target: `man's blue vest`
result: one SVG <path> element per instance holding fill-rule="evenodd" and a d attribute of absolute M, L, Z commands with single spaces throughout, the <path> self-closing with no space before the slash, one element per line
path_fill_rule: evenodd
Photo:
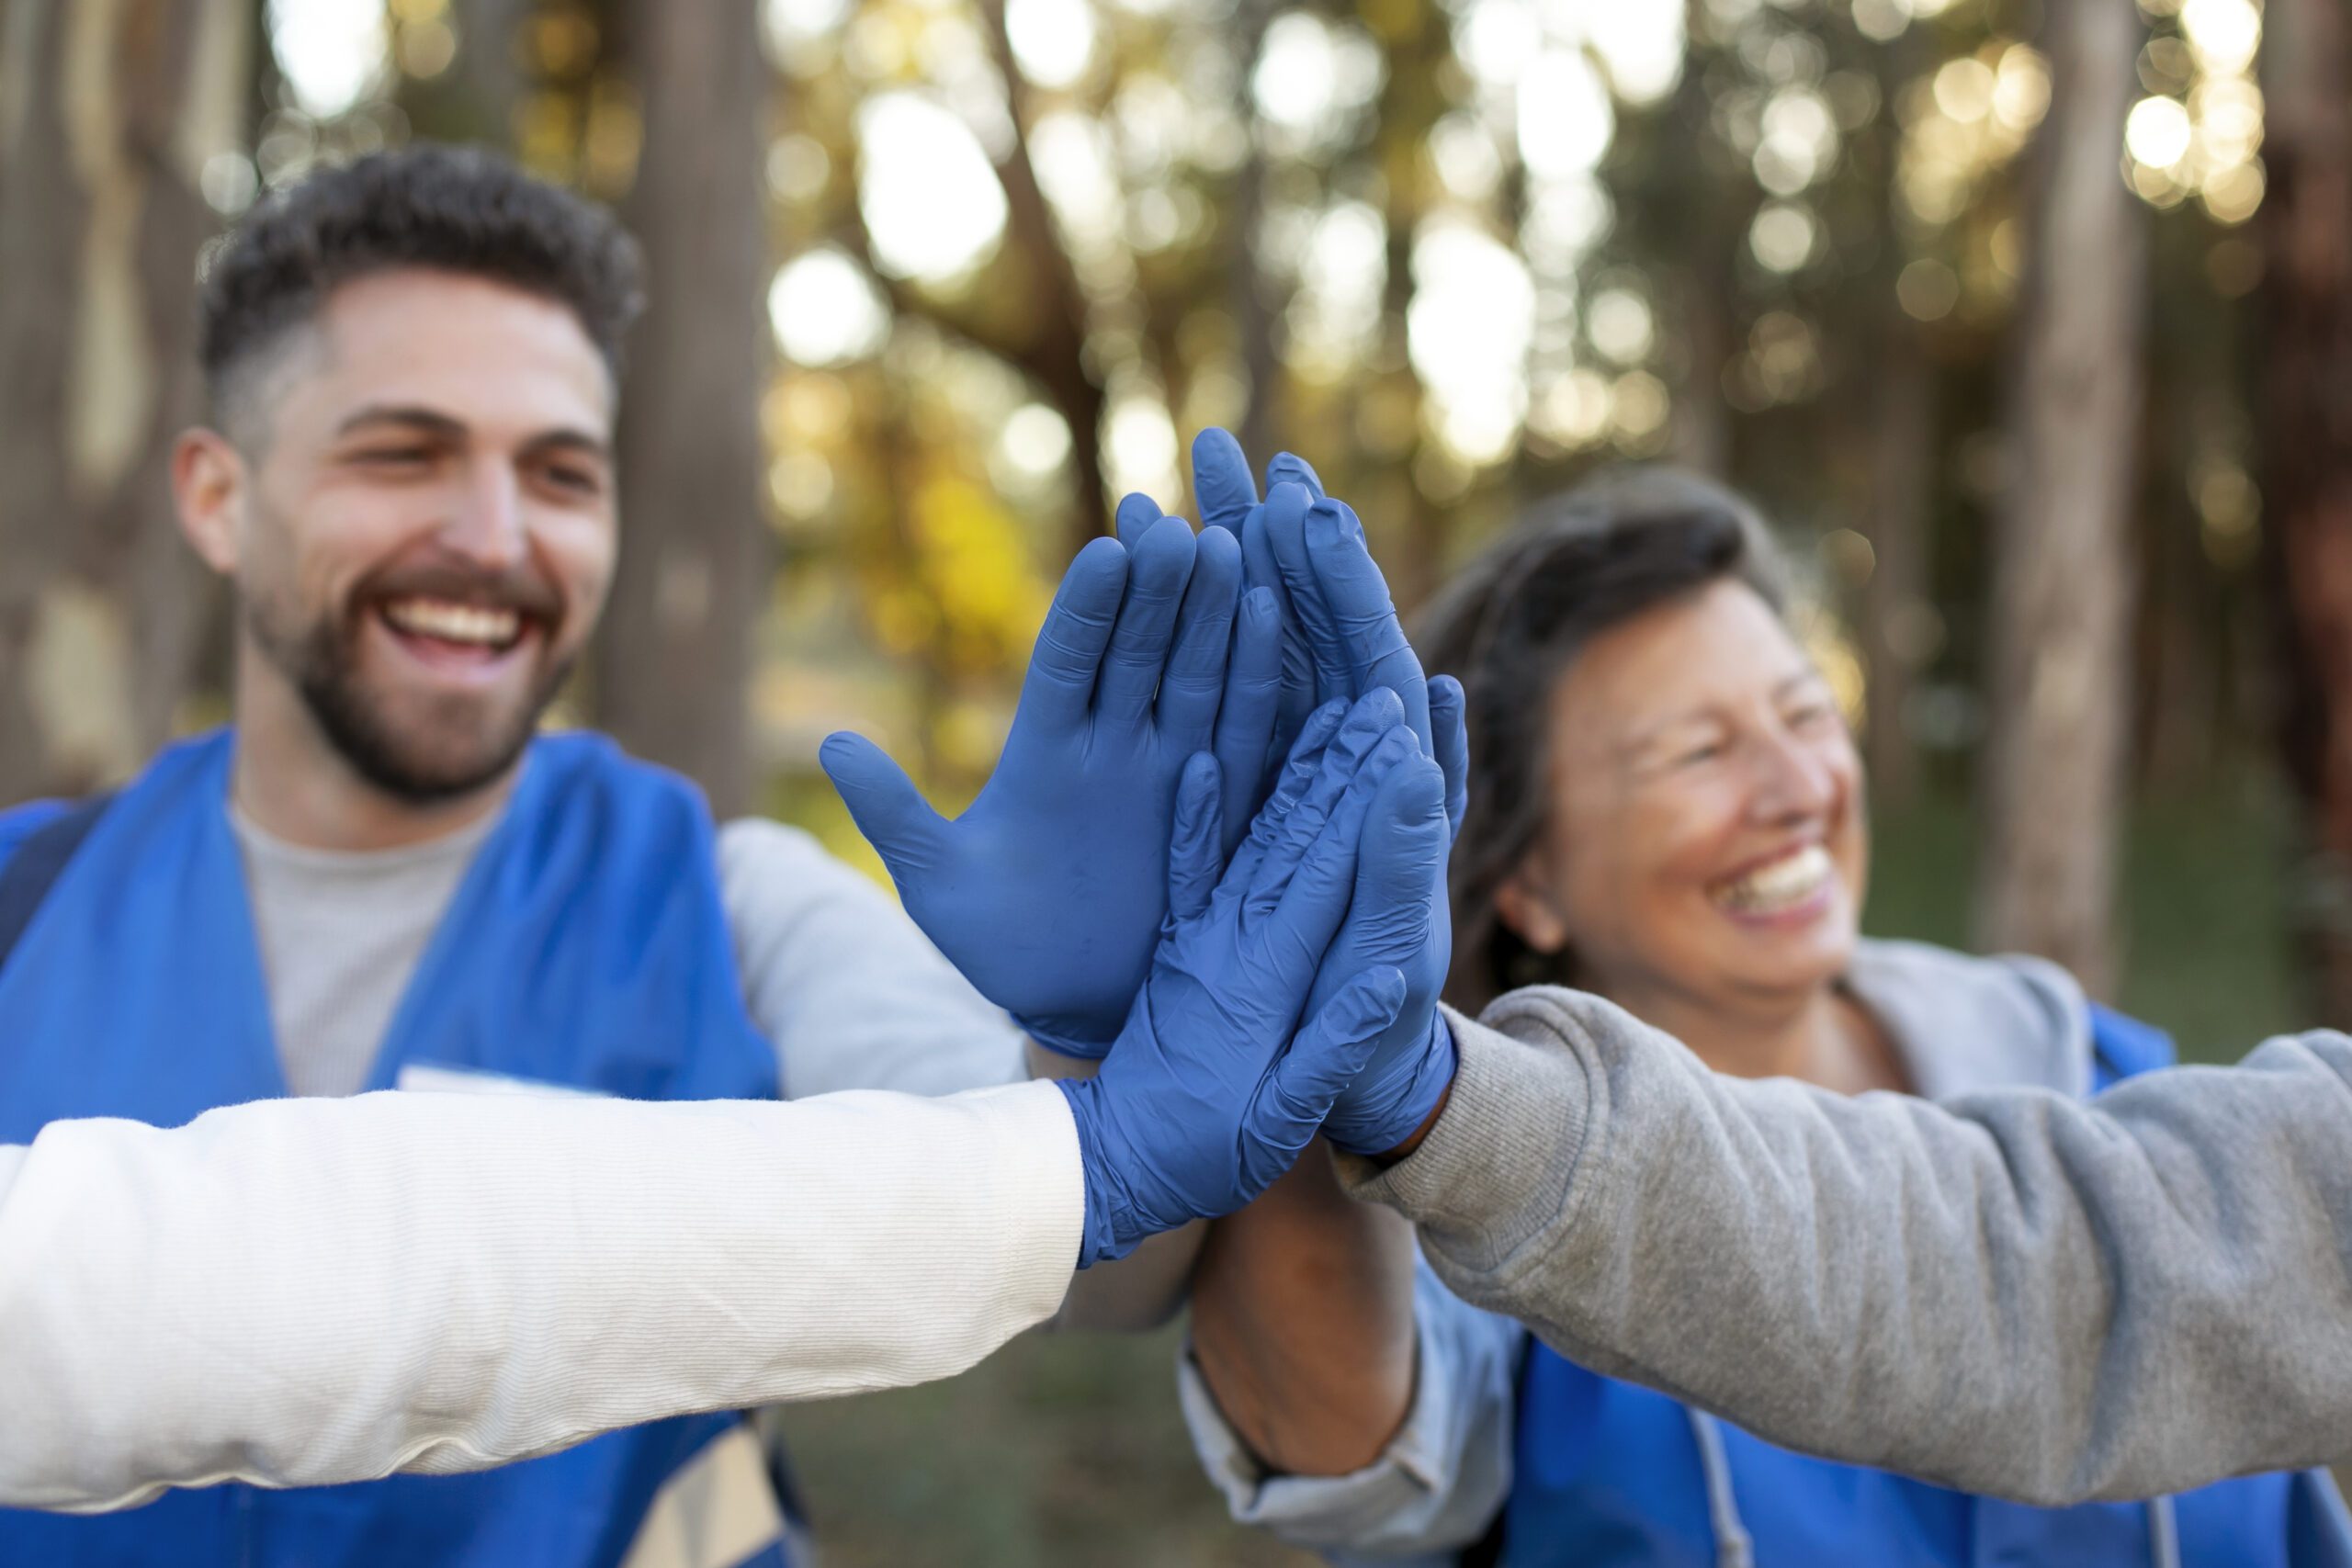
<path fill-rule="evenodd" d="M 1532 1340 L 1518 1387 L 1514 1482 L 1502 1521 L 1499 1562 L 1507 1568 L 1565 1568 L 1603 1563 L 1656 1568 L 1849 1563 L 1897 1568 L 2346 1568 L 2352 1552 L 2343 1505 L 2324 1472 L 2276 1473 L 2234 1480 L 2156 1502 L 2042 1509 L 1957 1492 L 1891 1473 L 1833 1462 L 1782 1450 L 1657 1392 L 1589 1372 Z M 2171 1041 L 2154 1028 L 2094 1007 L 2095 1089 L 2172 1062 Z"/>
<path fill-rule="evenodd" d="M 478 852 L 395 1012 L 368 1087 L 393 1088 L 403 1066 L 427 1065 L 654 1100 L 775 1097 L 776 1057 L 747 1015 L 717 883 L 710 818 L 692 786 L 586 734 L 536 740 L 503 818 Z M 239 849 L 225 811 L 232 737 L 224 731 L 169 749 L 107 807 L 37 910 L 0 976 L 0 1143 L 25 1143 L 51 1119 L 110 1115 L 175 1126 L 213 1107 L 286 1095 Z M 662 1484 L 741 1419 L 717 1416 L 657 1422 L 495 1472 L 282 1492 L 236 1485 L 177 1492 L 127 1514 L 85 1518 L 0 1510 L 0 1565 L 280 1568 L 582 1568 L 620 1562 Z M 0 847 L 22 836 L 0 815 Z M 780 1568 L 781 1547 L 748 1562 Z"/>

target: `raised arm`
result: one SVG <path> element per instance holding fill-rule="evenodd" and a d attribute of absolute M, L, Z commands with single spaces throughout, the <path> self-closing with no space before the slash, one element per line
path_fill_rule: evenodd
<path fill-rule="evenodd" d="M 2086 1105 L 2037 1089 L 1974 1095 L 1939 1105 L 1898 1096 L 1842 1097 L 1788 1081 L 1718 1077 L 1679 1044 L 1595 998 L 1539 988 L 1503 998 L 1479 1025 L 1453 1019 L 1460 1064 L 1446 1108 L 1417 1151 L 1392 1167 L 1350 1162 L 1351 1189 L 1412 1216 L 1437 1271 L 1469 1301 L 1518 1317 L 1583 1366 L 1660 1387 L 1787 1446 L 2041 1505 L 2157 1495 L 2240 1473 L 2329 1462 L 2352 1449 L 2352 1040 L 2328 1032 L 2270 1041 L 2235 1069 L 2184 1068 L 2137 1077 Z"/>
<path fill-rule="evenodd" d="M 172 1132 L 116 1121 L 56 1122 L 27 1148 L 0 1149 L 0 1504 L 61 1508 L 126 1506 L 164 1487 L 235 1480 L 286 1486 L 485 1468 L 662 1416 L 855 1392 L 956 1372 L 1054 1308 L 1071 1268 L 1125 1256 L 1149 1237 L 1245 1204 L 1290 1167 L 1408 1001 L 1399 967 L 1426 935 L 1408 921 L 1328 1005 L 1308 1009 L 1308 991 L 1347 912 L 1362 854 L 1437 865 L 1439 778 L 1383 691 L 1303 739 L 1280 791 L 1225 865 L 1216 765 L 1205 754 L 1188 767 L 1171 812 L 1170 927 L 1100 1077 L 998 1089 L 938 1101 L 865 1092 L 779 1104 L 413 1095 L 273 1101 L 221 1110 Z"/>
<path fill-rule="evenodd" d="M 1084 1188 L 1077 1136 L 1059 1091 L 1036 1083 L 942 1100 L 864 1092 L 796 1102 L 644 1103 L 582 1098 L 407 1094 L 266 1101 L 212 1111 L 175 1131 L 113 1120 L 53 1122 L 27 1148 L 0 1149 L 0 1504 L 91 1510 L 136 1503 L 170 1483 L 322 1484 L 413 1471 L 486 1469 L 641 1420 L 907 1384 L 959 1371 L 1056 1308 L 1080 1250 Z"/>

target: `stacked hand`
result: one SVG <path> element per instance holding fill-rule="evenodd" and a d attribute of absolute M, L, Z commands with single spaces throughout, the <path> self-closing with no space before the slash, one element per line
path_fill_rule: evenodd
<path fill-rule="evenodd" d="M 1193 443 L 1194 488 L 1208 526 L 1239 535 L 1249 592 L 1272 593 L 1283 611 L 1283 713 L 1384 687 L 1398 694 L 1408 724 L 1443 774 L 1443 848 L 1449 848 L 1466 805 L 1467 753 L 1461 686 L 1449 675 L 1428 681 L 1406 637 L 1358 517 L 1344 502 L 1325 496 L 1311 467 L 1285 453 L 1269 465 L 1267 499 L 1261 503 L 1242 451 L 1228 433 L 1212 428 Z M 1366 952 L 1394 953 L 1396 931 L 1407 924 L 1425 933 L 1423 942 L 1397 964 L 1408 982 L 1407 1004 L 1333 1111 L 1325 1133 L 1340 1148 L 1371 1155 L 1395 1148 L 1420 1128 L 1442 1100 L 1455 1066 L 1452 1038 L 1435 1007 L 1451 964 L 1450 912 L 1441 852 L 1436 874 L 1380 850 L 1385 836 L 1406 826 L 1385 817 L 1373 822 L 1351 914 L 1326 962 L 1310 1005 L 1322 1006 L 1362 966 Z"/>
<path fill-rule="evenodd" d="M 1002 759 L 970 809 L 947 822 L 878 749 L 851 734 L 829 738 L 821 760 L 920 926 L 979 989 L 1048 1046 L 1108 1061 L 1094 1085 L 1069 1085 L 1089 1171 L 1088 1259 L 1120 1255 L 1144 1235 L 1239 1205 L 1279 1174 L 1320 1128 L 1341 1148 L 1376 1154 L 1406 1142 L 1441 1103 L 1455 1066 L 1453 1040 L 1435 1007 L 1451 958 L 1444 862 L 1467 795 L 1460 685 L 1422 676 L 1356 517 L 1295 457 L 1277 457 L 1261 502 L 1237 443 L 1212 430 L 1194 446 L 1195 483 L 1206 525 L 1198 536 L 1138 496 L 1120 507 L 1120 540 L 1091 543 L 1069 568 L 1041 633 Z"/>
<path fill-rule="evenodd" d="M 1221 874 L 1220 785 L 1213 761 L 1201 756 L 1185 770 L 1176 801 L 1169 876 L 1170 930 L 1098 1077 L 1061 1080 L 1077 1122 L 1089 1192 L 1080 1266 L 1123 1255 L 1148 1235 L 1243 1206 L 1291 1166 L 1407 1004 L 1407 984 L 1397 966 L 1423 946 L 1425 900 L 1406 900 L 1407 918 L 1383 920 L 1356 945 L 1361 964 L 1309 1012 L 1309 999 L 1356 887 L 1432 876 L 1444 859 L 1443 786 L 1435 766 L 1421 757 L 1395 694 L 1379 689 L 1347 711 L 1335 702 L 1307 720 L 1277 790 Z"/>

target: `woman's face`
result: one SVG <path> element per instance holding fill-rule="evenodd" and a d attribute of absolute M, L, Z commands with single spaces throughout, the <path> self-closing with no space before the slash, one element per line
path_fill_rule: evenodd
<path fill-rule="evenodd" d="M 1550 696 L 1549 818 L 1540 840 L 1498 898 L 1501 917 L 1536 949 L 1574 953 L 1581 982 L 1639 1011 L 1657 1003 L 1737 1010 L 1797 1002 L 1843 972 L 1855 944 L 1866 875 L 1867 833 L 1857 753 L 1826 684 L 1770 607 L 1747 585 L 1727 579 L 1648 611 L 1591 639 L 1557 681 Z"/>

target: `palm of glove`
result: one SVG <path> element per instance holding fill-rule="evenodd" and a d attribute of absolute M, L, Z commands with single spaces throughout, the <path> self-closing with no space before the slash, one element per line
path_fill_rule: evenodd
<path fill-rule="evenodd" d="M 1188 755 L 1151 728 L 1090 727 L 1083 734 L 1048 737 L 1015 735 L 986 787 L 944 835 L 940 863 L 899 879 L 908 913 L 983 995 L 1041 1034 L 1078 1041 L 1111 1039 L 1148 967 L 1165 913 L 1166 853 L 1175 781 Z M 1050 897 L 1019 897 L 1029 889 Z"/>
<path fill-rule="evenodd" d="M 1239 546 L 1219 536 L 1197 545 L 1182 523 L 1168 518 L 1138 530 L 1132 552 L 1105 538 L 1088 547 L 1071 566 L 1038 639 L 1014 723 L 997 768 L 971 807 L 952 822 L 940 818 L 883 752 L 855 735 L 830 737 L 820 757 L 864 833 L 883 857 L 911 918 L 978 989 L 1048 1044 L 1080 1055 L 1098 1055 L 1117 1033 L 1147 974 L 1166 913 L 1167 846 L 1176 784 L 1189 757 L 1213 747 L 1261 756 L 1273 721 L 1279 628 L 1270 594 L 1241 602 Z"/>

